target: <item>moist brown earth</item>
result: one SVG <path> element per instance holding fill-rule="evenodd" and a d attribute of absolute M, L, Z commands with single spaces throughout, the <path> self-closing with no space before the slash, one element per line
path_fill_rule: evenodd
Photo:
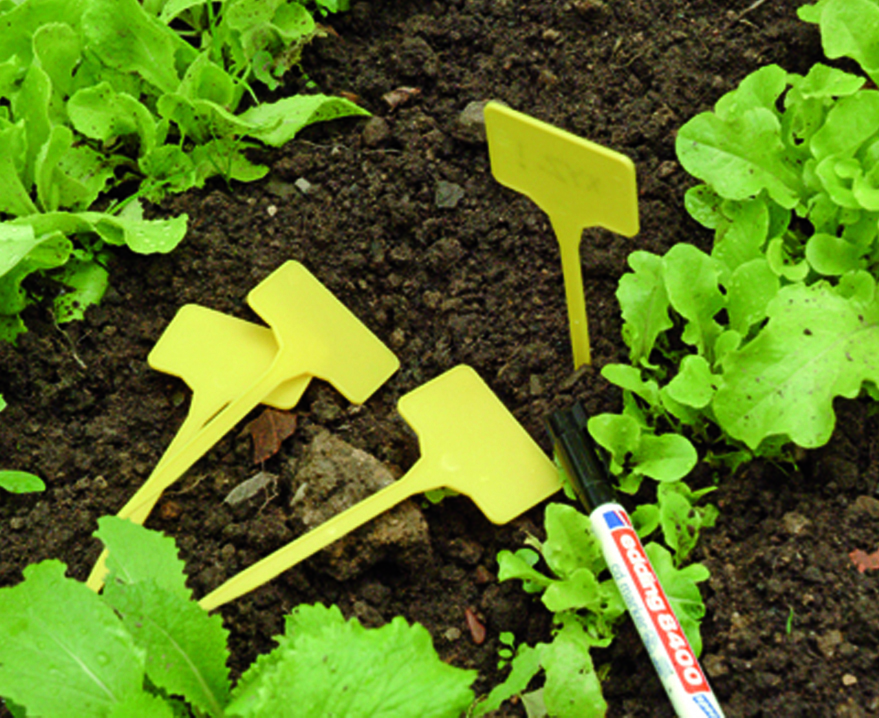
<path fill-rule="evenodd" d="M 312 128 L 282 149 L 261 153 L 272 173 L 262 182 L 228 188 L 222 183 L 167 200 L 153 215 L 189 214 L 190 230 L 181 247 L 165 257 L 115 253 L 109 294 L 79 322 L 58 327 L 43 304 L 25 312 L 30 332 L 0 350 L 0 391 L 10 404 L 0 418 L 1 464 L 38 473 L 49 485 L 44 495 L 4 496 L 0 502 L 0 586 L 15 585 L 27 563 L 61 558 L 76 579 L 84 579 L 97 556 L 96 519 L 119 509 L 148 475 L 185 416 L 187 391 L 182 382 L 149 369 L 145 357 L 179 307 L 192 302 L 255 321 L 244 301 L 248 291 L 288 258 L 301 261 L 398 355 L 402 369 L 361 408 L 352 407 L 326 383 L 314 381 L 296 411 L 299 429 L 263 467 L 251 465 L 249 439 L 231 431 L 160 503 L 147 525 L 175 536 L 198 597 L 292 537 L 284 472 L 322 428 L 381 459 L 399 477 L 418 457 L 417 441 L 394 411 L 397 398 L 461 362 L 473 366 L 544 449 L 543 416 L 579 398 L 591 413 L 620 410 L 620 396 L 597 372 L 605 364 L 626 359 L 615 289 L 632 249 L 662 253 L 679 241 L 708 248 L 712 238 L 683 211 L 682 193 L 696 182 L 675 162 L 675 130 L 767 62 L 801 73 L 822 57 L 818 30 L 797 20 L 794 1 L 712 2 L 705 0 L 466 0 L 394 2 L 374 0 L 326 21 L 333 31 L 307 48 L 303 68 L 324 92 L 354 94 L 376 119 L 342 121 Z M 866 716 L 879 714 L 879 573 L 858 572 L 848 553 L 879 549 L 877 421 L 871 404 L 838 401 L 839 424 L 828 447 L 805 454 L 797 467 L 753 464 L 732 475 L 696 470 L 693 485 L 716 483 L 721 517 L 694 554 L 713 574 L 702 590 L 707 604 L 702 661 L 728 717 Z M 284 614 L 299 603 L 334 603 L 372 627 L 399 615 L 427 626 L 443 659 L 481 672 L 474 689 L 484 694 L 503 677 L 496 668 L 500 631 L 532 643 L 550 637 L 550 615 L 516 584 L 496 581 L 498 550 L 520 547 L 527 533 L 540 534 L 542 507 L 505 526 L 495 527 L 465 498 L 419 506 L 429 528 L 430 550 L 422 557 L 388 555 L 355 577 L 339 582 L 314 558 L 221 610 L 232 637 L 232 669 L 236 676 L 281 633 Z M 557 248 L 546 217 L 528 200 L 496 184 L 491 175 L 486 145 L 458 119 L 469 102 L 498 98 L 526 113 L 626 154 L 637 163 L 642 231 L 633 240 L 594 230 L 584 235 L 582 258 L 595 365 L 573 374 Z M 595 652 L 611 717 L 674 715 L 633 628 L 627 621 L 610 649 Z M 261 468 L 282 477 L 276 490 L 241 510 L 221 503 L 229 489 Z M 455 206 L 438 206 L 445 182 L 464 190 Z M 482 644 L 468 630 L 467 611 L 488 629 Z M 382 98 L 397 88 L 414 88 L 397 107 Z M 521 705 L 509 703 L 498 714 L 524 716 Z"/>

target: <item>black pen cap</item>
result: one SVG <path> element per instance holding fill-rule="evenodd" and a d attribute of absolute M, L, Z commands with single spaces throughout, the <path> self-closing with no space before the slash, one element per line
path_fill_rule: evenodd
<path fill-rule="evenodd" d="M 553 412 L 546 420 L 547 429 L 553 442 L 554 450 L 571 482 L 573 488 L 582 505 L 590 513 L 599 506 L 616 500 L 606 468 L 595 452 L 593 440 L 587 429 L 587 415 L 581 403 L 577 402 L 571 407 Z"/>

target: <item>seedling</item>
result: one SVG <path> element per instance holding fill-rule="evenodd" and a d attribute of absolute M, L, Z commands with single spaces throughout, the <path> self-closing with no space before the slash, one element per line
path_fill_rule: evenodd
<path fill-rule="evenodd" d="M 156 365 L 184 378 L 194 389 L 193 412 L 182 429 L 185 440 L 176 440 L 143 486 L 117 515 L 143 524 L 162 492 L 185 472 L 252 409 L 263 402 L 288 408 L 296 402 L 312 375 L 330 382 L 353 403 L 363 403 L 399 366 L 397 358 L 301 264 L 289 260 L 250 292 L 247 301 L 270 326 L 275 351 L 271 350 L 265 329 L 259 330 L 217 317 L 212 313 L 185 308 L 156 346 Z M 105 570 L 101 556 L 87 583 L 95 591 L 101 587 Z M 229 331 L 228 337 L 214 334 L 217 329 Z"/>
<path fill-rule="evenodd" d="M 240 573 L 201 600 L 200 605 L 207 610 L 212 610 L 254 589 L 375 517 L 414 495 L 442 488 L 448 488 L 470 497 L 491 521 L 499 524 L 506 523 L 550 496 L 561 487 L 553 464 L 480 378 L 472 368 L 460 365 L 401 398 L 398 406 L 400 414 L 419 436 L 422 456 L 404 477 L 314 529 Z"/>
<path fill-rule="evenodd" d="M 587 431 L 588 417 L 580 402 L 569 408 L 555 411 L 547 418 L 547 426 L 556 452 L 580 502 L 587 511 L 592 530 L 601 547 L 602 554 L 676 712 L 680 716 L 712 715 L 721 718 L 722 711 L 697 660 L 697 649 L 687 641 L 678 616 L 625 508 L 617 502 L 610 480 L 610 473 L 595 451 L 595 442 Z"/>
<path fill-rule="evenodd" d="M 515 654 L 515 635 L 511 632 L 501 632 L 499 636 L 499 641 L 501 646 L 498 650 L 498 656 L 499 658 L 497 666 L 499 670 L 507 666 Z"/>
<path fill-rule="evenodd" d="M 584 228 L 598 226 L 630 237 L 638 233 L 639 226 L 635 168 L 629 158 L 496 103 L 489 103 L 485 109 L 485 120 L 492 171 L 498 182 L 528 196 L 548 215 L 560 247 L 575 368 L 591 363 L 591 356 L 580 259 L 581 236 Z"/>
<path fill-rule="evenodd" d="M 0 470 L 0 488 L 12 493 L 20 494 L 25 493 L 39 492 L 45 490 L 45 483 L 37 476 L 31 473 L 17 470 Z"/>
<path fill-rule="evenodd" d="M 551 642 L 517 646 L 508 675 L 472 713 L 476 718 L 497 709 L 503 701 L 516 694 L 526 700 L 528 687 L 540 670 L 544 668 L 544 685 L 539 689 L 549 715 L 596 716 L 605 714 L 606 704 L 602 696 L 600 671 L 595 668 L 590 654 L 593 648 L 607 648 L 616 633 L 616 626 L 625 611 L 625 605 L 613 577 L 609 573 L 588 516 L 568 504 L 551 503 L 546 506 L 544 525 L 547 537 L 543 542 L 531 537 L 527 542 L 537 550 L 522 548 L 513 553 L 505 550 L 498 555 L 499 581 L 520 580 L 527 594 L 540 594 L 541 603 L 553 614 L 555 628 Z M 658 544 L 650 542 L 645 548 L 690 643 L 698 654 L 701 649 L 700 624 L 705 608 L 696 585 L 710 576 L 704 566 L 695 563 L 680 570 L 674 566 L 671 554 Z"/>

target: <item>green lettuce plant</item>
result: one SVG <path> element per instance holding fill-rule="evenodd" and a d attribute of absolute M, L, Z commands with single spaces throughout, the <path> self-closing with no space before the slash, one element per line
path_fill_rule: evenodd
<path fill-rule="evenodd" d="M 802 5 L 797 11 L 800 18 L 805 21 L 819 24 L 823 48 L 827 58 L 834 59 L 848 57 L 856 61 L 867 75 L 875 84 L 879 83 L 879 4 L 874 0 L 820 0 L 815 5 Z"/>
<path fill-rule="evenodd" d="M 834 425 L 833 399 L 868 392 L 875 396 L 879 370 L 873 359 L 878 349 L 876 274 L 879 253 L 879 91 L 865 88 L 866 78 L 818 63 L 802 76 L 770 64 L 751 74 L 717 102 L 714 110 L 696 115 L 679 130 L 675 146 L 683 168 L 703 182 L 686 193 L 685 206 L 692 217 L 715 234 L 710 254 L 683 243 L 661 256 L 636 250 L 628 259 L 631 272 L 622 277 L 617 291 L 631 363 L 605 366 L 601 374 L 623 389 L 624 411 L 593 418 L 589 430 L 610 453 L 623 490 L 636 491 L 643 474 L 664 482 L 682 478 L 691 439 L 706 447 L 706 459 L 734 466 L 754 456 L 782 457 L 791 443 L 810 449 L 828 442 Z M 823 0 L 799 10 L 801 18 L 819 24 L 827 56 L 853 58 L 874 81 L 879 77 L 879 4 L 873 0 Z M 655 472 L 648 451 L 660 446 L 659 439 L 668 443 L 660 452 L 665 473 Z"/>
<path fill-rule="evenodd" d="M 589 431 L 612 453 L 616 471 L 643 458 L 638 438 L 665 428 L 691 439 L 709 447 L 707 457 L 734 465 L 754 455 L 780 457 L 790 442 L 809 449 L 827 443 L 834 425 L 833 399 L 875 391 L 879 370 L 873 358 L 879 349 L 876 271 L 879 247 L 879 162 L 879 91 L 864 89 L 865 79 L 818 63 L 803 77 L 771 65 L 760 69 L 719 100 L 713 112 L 699 114 L 683 126 L 677 136 L 677 153 L 684 168 L 704 182 L 688 191 L 684 203 L 692 216 L 715 234 L 710 255 L 688 244 L 677 244 L 662 257 L 637 250 L 628 259 L 632 271 L 623 276 L 617 292 L 631 364 L 604 366 L 603 375 L 624 390 L 624 412 L 594 418 Z M 623 490 L 636 490 L 640 481 L 623 477 Z"/>
<path fill-rule="evenodd" d="M 290 96 L 269 104 L 256 101 L 253 86 L 257 81 L 275 89 L 318 30 L 309 10 L 296 0 L 71 0 L 0 0 L 0 221 L 0 340 L 12 340 L 26 329 L 19 314 L 32 299 L 21 283 L 33 273 L 48 273 L 64 287 L 55 304 L 56 322 L 80 318 L 85 308 L 99 300 L 107 286 L 106 246 L 125 246 L 137 253 L 169 252 L 178 244 L 186 233 L 187 216 L 158 220 L 145 220 L 140 198 L 156 201 L 166 194 L 203 186 L 213 175 L 242 182 L 263 178 L 268 168 L 250 162 L 244 151 L 258 143 L 279 147 L 310 123 L 367 112 L 347 100 L 317 94 Z M 110 192 L 116 201 L 101 211 L 93 210 L 97 200 Z M 345 3 L 326 0 L 318 3 L 319 10 L 340 11 Z"/>
<path fill-rule="evenodd" d="M 81 583 L 65 576 L 65 565 L 53 559 L 26 567 L 21 584 L 0 590 L 0 694 L 15 716 L 106 718 L 168 718 L 191 715 L 240 717 L 289 716 L 320 718 L 331 715 L 368 718 L 416 715 L 437 718 L 458 718 L 474 700 L 469 686 L 476 674 L 444 664 L 435 653 L 427 630 L 398 617 L 379 629 L 364 629 L 356 619 L 346 621 L 337 607 L 300 606 L 286 617 L 284 634 L 276 638 L 277 648 L 256 660 L 233 688 L 229 681 L 227 635 L 219 615 L 208 615 L 191 597 L 173 540 L 116 517 L 103 517 L 96 534 L 110 550 L 109 577 L 102 596 L 97 595 Z"/>
<path fill-rule="evenodd" d="M 874 178 L 879 176 L 879 91 L 863 89 L 864 79 L 818 64 L 805 76 L 789 74 L 774 65 L 760 69 L 718 102 L 715 112 L 697 116 L 680 130 L 677 149 L 683 166 L 706 183 L 687 192 L 687 206 L 693 217 L 716 232 L 711 258 L 699 257 L 708 274 L 713 308 L 726 311 L 723 323 L 714 319 L 716 344 L 699 351 L 709 364 L 710 374 L 700 380 L 708 402 L 698 411 L 716 420 L 726 435 L 756 451 L 765 440 L 790 440 L 807 449 L 827 443 L 834 425 L 833 398 L 857 396 L 866 383 L 874 387 L 879 376 L 872 358 L 879 345 L 875 288 L 879 210 Z M 741 146 L 741 136 L 753 138 L 747 149 Z M 644 361 L 643 352 L 632 360 Z"/>
<path fill-rule="evenodd" d="M 552 503 L 546 507 L 545 518 L 546 540 L 542 542 L 534 537 L 528 538 L 529 547 L 514 552 L 502 551 L 498 556 L 499 580 L 519 579 L 527 593 L 538 595 L 544 607 L 553 613 L 554 630 L 552 641 L 534 646 L 520 645 L 511 661 L 508 677 L 474 708 L 472 715 L 479 716 L 498 708 L 503 701 L 515 695 L 521 696 L 531 718 L 572 718 L 604 715 L 607 707 L 602 694 L 600 676 L 593 663 L 591 648 L 608 646 L 615 635 L 615 628 L 626 609 L 615 582 L 609 574 L 598 542 L 593 535 L 588 517 L 568 504 Z M 645 547 L 688 639 L 698 655 L 702 651 L 699 627 L 705 608 L 696 584 L 708 578 L 708 570 L 699 563 L 678 569 L 671 553 L 659 544 L 650 542 Z M 667 532 L 677 534 L 670 524 L 689 520 L 657 508 L 656 512 L 644 510 L 635 513 L 632 517 L 641 538 L 650 535 L 662 523 Z M 543 686 L 529 692 L 528 685 L 542 670 Z M 679 541 L 682 552 L 690 548 Z M 537 568 L 542 558 L 545 569 Z"/>

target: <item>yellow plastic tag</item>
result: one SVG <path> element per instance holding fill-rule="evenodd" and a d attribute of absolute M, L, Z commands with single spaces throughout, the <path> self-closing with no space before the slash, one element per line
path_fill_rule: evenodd
<path fill-rule="evenodd" d="M 300 263 L 288 260 L 248 293 L 248 303 L 271 328 L 261 327 L 197 307 L 182 308 L 149 356 L 152 367 L 184 377 L 194 391 L 187 421 L 146 482 L 117 514 L 142 525 L 165 489 L 172 484 L 260 402 L 286 408 L 294 407 L 313 376 L 326 380 L 354 403 L 364 403 L 400 366 L 394 354 Z M 106 551 L 102 552 L 86 584 L 97 592 L 101 587 L 106 573 Z"/>
<path fill-rule="evenodd" d="M 591 357 L 579 249 L 582 232 L 587 227 L 599 226 L 626 236 L 638 234 L 639 226 L 635 166 L 628 157 L 576 136 L 492 101 L 484 110 L 492 172 L 498 182 L 531 198 L 549 217 L 560 247 L 575 367 L 591 363 Z"/>
<path fill-rule="evenodd" d="M 203 609 L 210 611 L 254 589 L 409 497 L 431 490 L 447 488 L 470 497 L 488 518 L 495 523 L 506 523 L 553 495 L 561 486 L 555 466 L 472 368 L 459 365 L 402 397 L 399 402 L 400 413 L 418 435 L 422 455 L 405 476 L 286 545 L 235 576 L 199 601 Z"/>

